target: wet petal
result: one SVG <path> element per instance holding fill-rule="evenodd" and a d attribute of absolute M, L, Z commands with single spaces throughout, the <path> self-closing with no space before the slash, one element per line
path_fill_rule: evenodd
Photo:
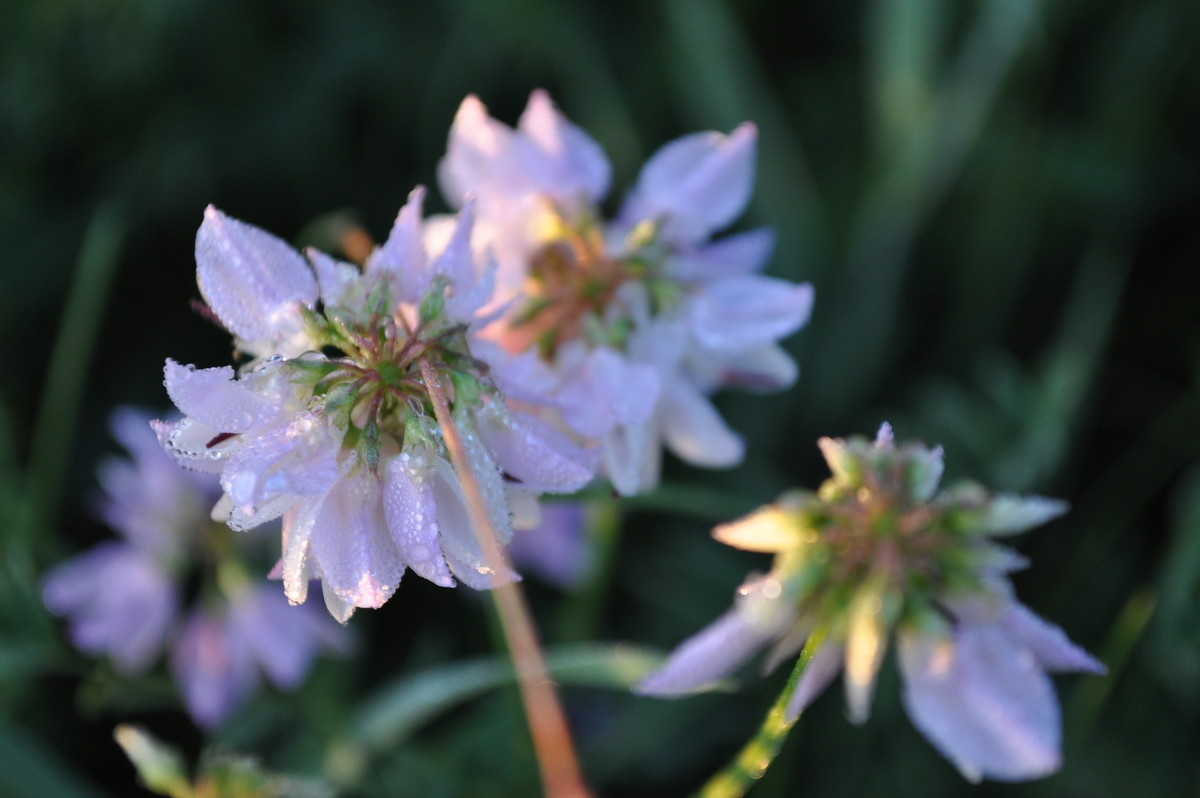
<path fill-rule="evenodd" d="M 340 479 L 330 491 L 314 522 L 310 542 L 321 571 L 323 583 L 331 588 L 337 596 L 358 607 L 377 608 L 387 601 L 396 589 L 404 572 L 404 564 L 389 533 L 383 510 L 382 488 L 378 476 L 363 467 L 358 472 Z"/>
<path fill-rule="evenodd" d="M 583 451 L 547 425 L 530 416 L 518 416 L 493 405 L 482 412 L 479 419 L 480 436 L 505 474 L 519 481 L 522 487 L 535 492 L 570 493 L 577 491 L 591 481 L 594 471 L 578 461 L 585 456 Z"/>
<path fill-rule="evenodd" d="M 202 296 L 228 330 L 247 342 L 280 342 L 290 338 L 303 328 L 296 311 L 298 306 L 314 307 L 318 297 L 318 286 L 304 259 L 284 241 L 258 228 L 231 218 L 209 205 L 196 239 L 197 279 Z"/>
<path fill-rule="evenodd" d="M 899 640 L 899 660 L 904 682 L 903 701 L 914 724 L 969 780 L 977 781 L 982 777 L 1010 781 L 1042 777 L 1059 769 L 1060 715 L 1052 685 L 1031 652 L 1014 641 L 993 624 L 961 626 L 954 638 L 903 632 Z"/>
<path fill-rule="evenodd" d="M 183 366 L 168 358 L 164 370 L 166 389 L 171 400 L 181 412 L 211 428 L 227 433 L 241 433 L 268 421 L 280 411 L 278 405 L 259 395 L 237 380 L 231 366 L 197 369 L 193 366 Z"/>
<path fill-rule="evenodd" d="M 243 441 L 242 445 L 230 459 L 221 475 L 221 484 L 239 510 L 246 515 L 254 515 L 256 506 L 283 496 L 311 496 L 327 491 L 337 477 L 338 467 L 337 457 L 341 446 L 340 436 L 327 420 L 309 412 L 303 412 L 292 418 L 288 423 L 268 428 Z"/>
<path fill-rule="evenodd" d="M 422 211 L 425 192 L 424 187 L 417 187 L 411 193 L 396 219 L 386 242 L 372 253 L 366 263 L 365 271 L 369 274 L 379 271 L 386 273 L 396 291 L 395 300 L 413 304 L 419 303 L 428 289 L 433 273 L 427 266 L 422 229 Z"/>
<path fill-rule="evenodd" d="M 708 284 L 695 298 L 690 309 L 692 333 L 702 346 L 720 352 L 733 352 L 755 349 L 775 342 L 799 329 L 808 321 L 813 302 L 813 290 L 810 284 L 797 285 L 780 279 L 754 275 L 728 278 Z"/>
<path fill-rule="evenodd" d="M 422 447 L 391 458 L 385 467 L 383 500 L 388 529 L 403 561 L 420 576 L 443 587 L 454 587 L 454 582 L 443 556 L 439 540 L 438 509 L 429 479 L 434 456 Z"/>
<path fill-rule="evenodd" d="M 218 474 L 224 469 L 229 459 L 241 446 L 241 439 L 224 437 L 223 432 L 187 417 L 175 422 L 152 421 L 151 426 L 164 450 L 177 465 L 190 470 L 213 474 Z"/>

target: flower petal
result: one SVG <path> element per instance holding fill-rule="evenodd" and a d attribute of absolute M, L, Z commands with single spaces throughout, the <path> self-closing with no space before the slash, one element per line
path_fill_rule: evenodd
<path fill-rule="evenodd" d="M 302 322 L 296 313 L 296 306 L 314 307 L 318 297 L 317 283 L 302 256 L 282 240 L 256 227 L 234 219 L 209 206 L 196 238 L 197 279 L 202 296 L 228 330 L 247 342 L 280 344 L 292 338 L 302 330 Z M 296 352 L 280 352 L 288 356 L 301 353 L 303 348 Z M 254 354 L 266 355 L 272 352 L 259 351 Z"/>
<path fill-rule="evenodd" d="M 265 429 L 252 437 L 244 439 L 241 447 L 230 459 L 221 475 L 221 484 L 237 508 L 246 515 L 254 515 L 255 507 L 282 496 L 310 496 L 327 491 L 337 478 L 338 468 L 337 458 L 341 445 L 341 437 L 326 419 L 306 411 L 296 415 L 286 423 Z"/>
<path fill-rule="evenodd" d="M 365 272 L 369 274 L 379 271 L 386 273 L 396 291 L 395 300 L 413 304 L 419 303 L 428 289 L 433 272 L 428 268 L 422 235 L 422 211 L 425 194 L 425 188 L 419 186 L 410 193 L 406 203 L 399 212 L 386 242 L 371 254 L 366 263 Z"/>
<path fill-rule="evenodd" d="M 207 426 L 225 433 L 241 433 L 268 421 L 280 411 L 278 406 L 237 380 L 231 366 L 197 369 L 193 366 L 183 366 L 168 358 L 164 368 L 164 383 L 171 401 L 187 416 L 193 418 Z"/>
<path fill-rule="evenodd" d="M 224 438 L 221 431 L 208 426 L 194 419 L 186 417 L 176 422 L 151 421 L 151 425 L 163 449 L 176 464 L 187 469 L 204 473 L 218 474 L 224 469 L 229 459 L 241 446 L 239 438 Z"/>
<path fill-rule="evenodd" d="M 953 638 L 902 631 L 899 640 L 899 662 L 904 681 L 903 701 L 914 724 L 971 781 L 984 777 L 1007 781 L 1040 778 L 1059 769 L 1060 717 L 1053 686 L 1029 650 L 1017 644 L 995 624 L 962 625 Z"/>
<path fill-rule="evenodd" d="M 600 146 L 580 128 L 569 122 L 556 108 L 546 92 L 534 90 L 518 123 L 519 143 L 528 142 L 536 147 L 539 187 L 556 199 L 566 202 L 577 199 L 579 195 L 593 201 L 599 201 L 607 191 L 610 178 L 610 165 Z"/>
<path fill-rule="evenodd" d="M 403 561 L 420 576 L 442 587 L 454 587 L 454 582 L 444 558 L 439 540 L 438 508 L 429 481 L 434 456 L 422 447 L 389 459 L 384 470 L 383 504 L 388 529 Z"/>
<path fill-rule="evenodd" d="M 813 290 L 810 284 L 798 285 L 779 279 L 756 275 L 727 278 L 707 284 L 695 297 L 690 309 L 691 329 L 697 341 L 706 348 L 720 352 L 733 352 L 755 349 L 775 342 L 801 328 L 808 320 L 813 303 Z"/>
<path fill-rule="evenodd" d="M 681 459 L 691 464 L 711 468 L 727 468 L 735 465 L 743 459 L 745 446 L 743 439 L 729 428 L 709 400 L 684 379 L 676 379 L 664 394 L 661 414 L 664 438 L 669 448 Z"/>
<path fill-rule="evenodd" d="M 591 481 L 594 471 L 580 462 L 586 452 L 534 417 L 524 414 L 519 416 L 493 404 L 481 413 L 479 419 L 479 433 L 485 445 L 495 456 L 497 462 L 505 474 L 518 481 L 523 488 L 536 492 L 563 493 L 575 492 Z"/>
<path fill-rule="evenodd" d="M 702 283 L 734 276 L 751 274 L 761 271 L 771 256 L 775 245 L 775 234 L 771 229 L 761 228 L 754 230 L 727 236 L 711 243 L 674 254 L 667 262 L 667 267 L 673 277 L 685 283 L 698 282 Z"/>
<path fill-rule="evenodd" d="M 665 237 L 672 241 L 687 242 L 700 240 L 710 233 L 727 225 L 741 213 L 749 198 L 753 182 L 757 130 L 752 123 L 744 123 L 727 136 L 716 132 L 704 132 L 688 135 L 665 145 L 646 164 L 620 217 L 631 224 L 643 219 L 666 219 Z"/>
<path fill-rule="evenodd" d="M 663 665 L 634 688 L 634 693 L 667 697 L 684 695 L 705 690 L 732 673 L 748 660 L 774 636 L 772 630 L 765 630 L 750 622 L 742 612 L 735 608 L 678 646 Z"/>
<path fill-rule="evenodd" d="M 379 477 L 368 469 L 360 468 L 357 472 L 340 479 L 331 489 L 314 523 L 310 541 L 314 555 L 321 569 L 322 581 L 339 597 L 357 607 L 377 608 L 389 599 L 400 582 L 405 566 L 388 530 L 383 510 L 382 488 Z"/>
<path fill-rule="evenodd" d="M 1072 643 L 1061 628 L 1042 619 L 1016 600 L 1009 602 L 1000 620 L 1006 631 L 1030 650 L 1043 668 L 1052 671 L 1075 671 L 1099 674 L 1105 674 L 1108 668 L 1080 647 Z"/>
<path fill-rule="evenodd" d="M 205 728 L 212 728 L 219 724 L 251 694 L 257 685 L 258 677 L 249 649 L 233 639 L 226 624 L 197 610 L 190 616 L 173 647 L 171 658 L 171 670 L 189 713 L 197 724 Z"/>
<path fill-rule="evenodd" d="M 1023 497 L 1011 494 L 1001 494 L 992 498 L 979 525 L 979 531 L 992 535 L 1002 535 L 1017 534 L 1046 523 L 1067 512 L 1069 506 L 1065 501 L 1038 496 Z"/>

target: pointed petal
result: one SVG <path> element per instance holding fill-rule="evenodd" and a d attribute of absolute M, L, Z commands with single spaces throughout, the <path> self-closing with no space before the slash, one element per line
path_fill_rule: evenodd
<path fill-rule="evenodd" d="M 233 369 L 229 366 L 204 369 L 181 365 L 168 358 L 164 368 L 164 383 L 171 401 L 186 415 L 213 429 L 228 433 L 240 433 L 267 422 L 279 412 L 278 406 L 265 397 L 259 396 L 244 384 L 236 380 Z"/>
<path fill-rule="evenodd" d="M 914 724 L 969 780 L 977 781 L 982 777 L 1008 781 L 1038 778 L 1056 771 L 1060 764 L 1060 722 L 1057 702 L 1051 683 L 1030 652 L 1013 641 L 994 624 L 961 626 L 954 639 L 910 632 L 899 635 L 899 662 L 904 681 L 903 701 Z"/>
<path fill-rule="evenodd" d="M 794 722 L 805 708 L 823 692 L 842 668 L 844 651 L 843 646 L 827 642 L 819 647 L 801 675 L 795 690 L 786 707 L 784 719 L 788 722 Z"/>
<path fill-rule="evenodd" d="M 512 129 L 490 117 L 485 106 L 472 94 L 464 99 L 457 112 L 450 131 L 446 155 L 439 165 L 438 174 L 443 195 L 451 205 L 461 206 L 468 193 L 503 196 L 506 187 L 512 189 L 525 184 L 512 152 L 514 134 Z"/>
<path fill-rule="evenodd" d="M 538 89 L 532 93 L 518 124 L 518 129 L 526 141 L 534 145 L 538 155 L 539 186 L 559 200 L 570 201 L 581 195 L 593 201 L 601 199 L 607 191 L 610 178 L 610 166 L 600 146 L 578 127 L 568 121 L 556 108 L 546 92 Z"/>
<path fill-rule="evenodd" d="M 681 281 L 702 283 L 735 276 L 752 274 L 762 270 L 772 254 L 775 244 L 775 234 L 771 229 L 762 228 L 727 236 L 703 246 L 677 253 L 666 264 L 672 276 Z"/>
<path fill-rule="evenodd" d="M 683 695 L 704 690 L 731 674 L 763 647 L 773 636 L 770 630 L 764 630 L 749 622 L 744 613 L 736 609 L 728 612 L 700 632 L 683 642 L 660 668 L 634 687 L 634 693 L 666 697 Z"/>
<path fill-rule="evenodd" d="M 711 468 L 725 468 L 734 466 L 744 458 L 744 440 L 729 428 L 709 400 L 682 378 L 674 381 L 664 394 L 662 412 L 663 434 L 668 447 L 681 459 L 694 465 Z"/>
<path fill-rule="evenodd" d="M 535 492 L 570 493 L 577 491 L 591 481 L 595 471 L 578 462 L 584 455 L 583 451 L 547 425 L 532 416 L 513 414 L 493 405 L 481 412 L 479 420 L 479 433 L 485 445 L 495 456 L 497 462 L 505 474 L 520 482 L 522 487 Z"/>
<path fill-rule="evenodd" d="M 916 502 L 925 502 L 930 500 L 936 492 L 944 471 L 943 449 L 939 446 L 929 449 L 920 445 L 904 446 L 906 467 L 905 476 L 911 498 Z"/>
<path fill-rule="evenodd" d="M 296 315 L 296 306 L 314 307 L 318 297 L 318 286 L 304 259 L 284 241 L 258 228 L 231 218 L 209 205 L 196 239 L 197 279 L 202 296 L 228 330 L 247 342 L 282 341 L 293 336 L 302 327 Z"/>
<path fill-rule="evenodd" d="M 587 437 L 599 437 L 618 425 L 630 425 L 644 423 L 653 413 L 659 392 L 659 381 L 656 369 L 646 364 L 633 362 L 606 346 L 594 350 L 586 356 L 576 378 L 569 382 L 559 393 L 564 422 L 578 433 Z"/>
<path fill-rule="evenodd" d="M 443 556 L 439 540 L 438 509 L 429 478 L 433 455 L 423 448 L 414 447 L 413 451 L 391 458 L 385 466 L 383 500 L 388 529 L 403 561 L 419 575 L 435 584 L 445 587 L 454 587 L 454 582 Z"/>
<path fill-rule="evenodd" d="M 177 465 L 190 470 L 213 474 L 221 473 L 232 454 L 240 448 L 241 442 L 237 439 L 222 439 L 222 432 L 190 418 L 185 418 L 175 422 L 152 421 L 151 425 L 163 449 Z"/>
<path fill-rule="evenodd" d="M 1017 534 L 1046 523 L 1068 511 L 1069 505 L 1064 501 L 1038 496 L 1023 497 L 1011 494 L 1001 494 L 994 497 L 989 504 L 979 527 L 981 532 L 993 535 L 1002 535 Z"/>
<path fill-rule="evenodd" d="M 877 674 L 883 659 L 887 644 L 887 629 L 883 621 L 881 595 L 878 586 L 868 584 L 855 596 L 850 611 L 845 652 L 845 687 L 850 721 L 861 724 L 868 718 Z"/>
<path fill-rule="evenodd" d="M 286 423 L 271 427 L 243 440 L 242 445 L 231 457 L 221 476 L 221 484 L 239 510 L 246 515 L 254 515 L 256 506 L 283 496 L 312 496 L 328 490 L 337 477 L 338 469 L 337 457 L 341 447 L 341 437 L 326 419 L 306 411 L 296 415 Z"/>
<path fill-rule="evenodd" d="M 258 680 L 256 670 L 248 649 L 235 644 L 223 622 L 196 610 L 189 618 L 174 645 L 170 661 L 172 674 L 189 713 L 197 724 L 205 728 L 213 728 L 240 706 L 256 687 Z"/>
<path fill-rule="evenodd" d="M 1108 671 L 1106 667 L 1082 648 L 1072 643 L 1061 628 L 1042 619 L 1017 601 L 1010 601 L 999 621 L 1008 633 L 1031 651 L 1043 668 L 1052 671 L 1073 671 L 1104 674 Z"/>
<path fill-rule="evenodd" d="M 720 352 L 733 352 L 755 349 L 775 342 L 799 329 L 808 321 L 813 302 L 813 291 L 810 284 L 797 285 L 775 278 L 753 275 L 727 278 L 710 283 L 696 296 L 690 310 L 693 335 L 702 346 Z"/>
<path fill-rule="evenodd" d="M 375 250 L 367 260 L 365 268 L 366 273 L 385 272 L 396 292 L 395 300 L 412 304 L 418 304 L 426 292 L 433 275 L 427 264 L 423 241 L 422 220 L 425 191 L 424 187 L 419 186 L 413 190 L 396 218 L 388 238 L 382 246 Z"/>
<path fill-rule="evenodd" d="M 684 242 L 696 241 L 727 225 L 741 213 L 749 198 L 753 183 L 757 130 L 753 124 L 745 123 L 726 136 L 715 132 L 702 132 L 683 137 L 664 146 L 647 162 L 639 177 L 637 185 L 621 215 L 627 221 L 667 217 L 667 228 L 664 234 L 670 240 Z"/>
<path fill-rule="evenodd" d="M 311 264 L 319 286 L 321 301 L 326 308 L 339 306 L 344 307 L 351 305 L 356 292 L 361 292 L 364 287 L 364 275 L 356 265 L 338 260 L 319 250 L 310 247 L 305 250 L 305 254 Z"/>
<path fill-rule="evenodd" d="M 387 601 L 396 589 L 404 572 L 404 564 L 389 533 L 383 511 L 382 488 L 378 475 L 361 467 L 357 472 L 340 479 L 330 491 L 314 523 L 310 543 L 321 570 L 322 580 L 338 597 L 357 607 L 377 608 Z"/>
<path fill-rule="evenodd" d="M 800 371 L 790 356 L 778 344 L 768 344 L 752 350 L 733 353 L 720 353 L 705 349 L 694 348 L 687 359 L 686 372 L 702 390 L 715 390 L 719 388 L 733 388 L 761 393 L 776 392 L 794 384 Z"/>

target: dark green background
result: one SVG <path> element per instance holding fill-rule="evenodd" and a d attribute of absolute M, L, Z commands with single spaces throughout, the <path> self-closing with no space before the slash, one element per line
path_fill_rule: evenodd
<path fill-rule="evenodd" d="M 531 88 L 545 87 L 613 160 L 616 201 L 657 146 L 687 132 L 755 120 L 761 130 L 756 198 L 739 226 L 773 225 L 780 239 L 770 273 L 816 284 L 813 323 L 787 344 L 802 366 L 800 385 L 780 396 L 724 396 L 721 408 L 750 441 L 748 463 L 729 473 L 702 473 L 671 463 L 667 477 L 688 515 L 644 508 L 629 515 L 604 615 L 596 629 L 561 629 L 563 596 L 530 580 L 535 609 L 551 641 L 581 634 L 669 647 L 723 610 L 744 573 L 768 563 L 712 543 L 706 528 L 794 486 L 823 480 L 817 436 L 873 432 L 880 420 L 946 449 L 949 476 L 1070 499 L 1071 515 L 1017 542 L 1035 564 L 1015 579 L 1022 599 L 1110 663 L 1109 678 L 1060 678 L 1067 763 L 1060 775 L 1032 785 L 969 787 L 906 722 L 889 664 L 867 726 L 851 727 L 836 689 L 814 706 L 757 796 L 1111 795 L 1184 796 L 1200 792 L 1200 416 L 1198 335 L 1200 6 L 1189 0 L 890 0 L 816 3 L 757 0 L 354 2 L 215 0 L 11 0 L 0 5 L 0 314 L 6 351 L 0 385 L 0 770 L 23 765 L 34 778 L 0 777 L 0 794 L 38 794 L 37 774 L 79 794 L 134 795 L 132 772 L 109 737 L 113 724 L 133 718 L 194 754 L 203 741 L 171 703 L 164 676 L 124 687 L 68 649 L 31 594 L 31 575 L 107 535 L 85 511 L 97 458 L 113 449 L 103 422 L 118 402 L 163 408 L 162 358 L 215 366 L 229 360 L 228 339 L 187 308 L 196 292 L 191 242 L 207 202 L 294 241 L 314 217 L 348 208 L 379 238 L 415 183 L 431 185 L 456 104 L 473 91 L 504 121 L 514 122 Z M 319 772 L 325 740 L 370 689 L 411 671 L 489 649 L 482 603 L 409 580 L 384 610 L 359 613 L 360 657 L 323 666 L 299 697 L 264 696 L 218 737 L 286 772 Z M 603 795 L 673 796 L 697 785 L 751 733 L 781 682 L 779 674 L 735 693 L 664 704 L 601 691 L 567 692 L 585 768 Z M 363 795 L 528 795 L 532 777 L 515 702 L 505 693 L 452 712 L 372 767 Z M 103 272 L 106 245 L 116 257 L 110 286 Z M 73 329 L 54 355 L 60 323 Z"/>

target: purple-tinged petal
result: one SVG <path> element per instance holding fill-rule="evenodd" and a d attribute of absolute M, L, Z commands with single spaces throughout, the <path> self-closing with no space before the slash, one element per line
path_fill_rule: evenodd
<path fill-rule="evenodd" d="M 42 600 L 53 613 L 68 617 L 72 642 L 80 650 L 109 656 L 120 671 L 127 675 L 140 674 L 151 666 L 161 650 L 167 631 L 176 611 L 178 600 L 176 589 L 170 577 L 154 559 L 131 545 L 120 543 L 105 543 L 55 568 L 45 577 Z"/>
<path fill-rule="evenodd" d="M 1042 777 L 1057 770 L 1061 762 L 1059 709 L 1052 685 L 1030 651 L 1012 640 L 997 624 L 961 625 L 953 638 L 902 631 L 899 640 L 899 662 L 904 681 L 903 701 L 914 724 L 970 781 L 985 777 L 1008 782 Z"/>
<path fill-rule="evenodd" d="M 209 427 L 227 433 L 241 433 L 268 421 L 278 414 L 279 407 L 268 399 L 256 393 L 237 380 L 231 367 L 197 369 L 193 366 L 183 366 L 168 358 L 164 370 L 166 390 L 173 403 L 186 415 Z"/>
<path fill-rule="evenodd" d="M 384 244 L 373 252 L 366 262 L 365 272 L 369 274 L 379 271 L 386 273 L 397 291 L 396 300 L 412 304 L 419 303 L 428 289 L 433 273 L 428 269 L 422 235 L 422 211 L 425 194 L 425 188 L 419 186 L 410 193 L 406 203 L 400 211 Z"/>
<path fill-rule="evenodd" d="M 341 436 L 328 420 L 304 411 L 283 424 L 265 429 L 252 437 L 244 437 L 241 448 L 232 456 L 222 473 L 221 484 L 239 510 L 246 515 L 254 515 L 256 506 L 283 496 L 311 496 L 327 491 L 337 477 L 338 467 L 337 457 L 341 446 Z"/>
<path fill-rule="evenodd" d="M 284 343 L 304 329 L 297 313 L 297 306 L 312 308 L 318 299 L 318 285 L 302 256 L 282 240 L 258 228 L 231 218 L 209 205 L 196 239 L 197 279 L 202 296 L 224 325 L 239 338 L 252 344 L 260 342 Z M 280 352 L 287 356 L 300 352 Z"/>
<path fill-rule="evenodd" d="M 819 647 L 804 670 L 786 707 L 785 720 L 790 723 L 795 721 L 803 710 L 825 690 L 833 679 L 842 669 L 844 650 L 841 645 L 826 642 Z"/>
<path fill-rule="evenodd" d="M 702 389 L 732 388 L 763 393 L 779 391 L 792 385 L 798 377 L 799 369 L 791 357 L 777 344 L 768 344 L 752 350 L 733 353 L 720 353 L 705 349 L 694 350 L 688 358 L 686 371 Z"/>
<path fill-rule="evenodd" d="M 257 686 L 258 678 L 250 650 L 233 639 L 227 626 L 221 621 L 197 611 L 190 617 L 173 646 L 171 658 L 171 670 L 188 711 L 197 724 L 205 728 L 214 728 L 247 699 Z"/>
<path fill-rule="evenodd" d="M 510 572 L 498 574 L 486 563 L 482 548 L 468 510 L 462 488 L 457 475 L 449 462 L 439 457 L 435 461 L 431 471 L 429 484 L 433 492 L 437 508 L 438 525 L 444 557 L 454 576 L 464 584 L 475 589 L 489 589 L 502 582 L 511 581 L 517 577 Z M 493 523 L 496 508 L 492 506 Z M 511 539 L 511 527 L 507 535 Z"/>
<path fill-rule="evenodd" d="M 944 457 L 942 448 L 938 445 L 932 449 L 917 445 L 905 446 L 906 471 L 905 476 L 911 498 L 918 502 L 925 502 L 930 500 L 936 492 L 944 471 Z"/>
<path fill-rule="evenodd" d="M 243 591 L 231 601 L 229 623 L 233 635 L 240 645 L 249 649 L 264 672 L 275 686 L 285 690 L 297 687 L 304 679 L 319 649 L 323 646 L 345 649 L 346 644 L 345 631 L 306 605 L 301 607 L 292 607 L 278 590 L 269 585 L 263 584 Z"/>
<path fill-rule="evenodd" d="M 388 460 L 384 472 L 383 505 L 389 531 L 403 561 L 420 576 L 442 587 L 454 587 L 454 582 L 444 558 L 439 540 L 438 508 L 429 481 L 434 455 L 424 448 L 415 446 L 410 450 Z"/>
<path fill-rule="evenodd" d="M 728 278 L 707 284 L 695 297 L 690 309 L 691 327 L 696 340 L 704 347 L 719 352 L 736 352 L 755 349 L 775 342 L 799 329 L 808 321 L 813 302 L 813 290 L 810 284 L 799 285 L 769 277 L 754 275 Z"/>
<path fill-rule="evenodd" d="M 282 554 L 279 566 L 285 594 L 291 604 L 296 605 L 305 603 L 310 579 L 318 575 L 313 561 L 311 538 L 316 519 L 328 495 L 327 492 L 303 500 L 284 514 L 282 525 Z"/>
<path fill-rule="evenodd" d="M 578 373 L 559 393 L 563 418 L 566 424 L 578 433 L 587 437 L 599 437 L 618 425 L 631 425 L 643 423 L 652 416 L 659 393 L 659 378 L 654 368 L 645 364 L 632 362 L 606 346 L 594 350 L 585 357 Z"/>
<path fill-rule="evenodd" d="M 568 202 L 582 196 L 593 201 L 601 199 L 607 191 L 610 178 L 610 166 L 600 146 L 578 127 L 568 121 L 556 108 L 546 92 L 537 90 L 532 93 L 518 124 L 518 130 L 526 141 L 536 147 L 539 187 L 559 200 Z"/>
<path fill-rule="evenodd" d="M 460 207 L 469 193 L 502 195 L 505 187 L 513 188 L 524 185 L 526 181 L 512 152 L 514 133 L 511 128 L 492 119 L 483 103 L 472 94 L 464 99 L 457 112 L 450 131 L 447 152 L 438 169 L 439 181 L 443 194 L 451 205 Z"/>
<path fill-rule="evenodd" d="M 221 473 L 231 456 L 241 445 L 240 439 L 226 437 L 224 433 L 187 417 L 175 422 L 151 421 L 151 425 L 164 451 L 179 466 L 190 470 L 213 474 Z"/>
<path fill-rule="evenodd" d="M 310 543 L 321 570 L 323 583 L 331 588 L 336 595 L 358 607 L 378 608 L 392 596 L 404 572 L 404 564 L 389 533 L 383 510 L 382 486 L 377 475 L 364 467 L 342 479 L 332 487 L 314 523 Z"/>
<path fill-rule="evenodd" d="M 573 502 L 547 503 L 542 509 L 541 522 L 533 528 L 521 529 L 516 532 L 509 550 L 511 558 L 520 571 L 533 573 L 560 588 L 568 590 L 578 585 L 590 572 L 592 565 L 592 548 L 586 539 L 585 512 L 582 505 Z"/>
<path fill-rule="evenodd" d="M 667 225 L 663 235 L 673 242 L 698 241 L 733 221 L 746 206 L 753 184 L 757 130 L 753 124 L 744 123 L 727 136 L 716 132 L 704 132 L 688 135 L 665 145 L 645 164 L 633 193 L 621 213 L 621 219 L 633 224 L 642 219 L 664 219 Z"/>
<path fill-rule="evenodd" d="M 652 490 L 657 485 L 661 453 L 656 426 L 652 422 L 631 424 L 615 427 L 600 438 L 601 460 L 601 474 L 609 479 L 614 489 L 622 496 L 630 496 Z"/>
<path fill-rule="evenodd" d="M 730 429 L 707 398 L 683 379 L 676 379 L 664 394 L 661 415 L 665 442 L 672 451 L 685 462 L 708 468 L 724 468 L 734 466 L 743 459 L 745 446 L 742 438 Z"/>
<path fill-rule="evenodd" d="M 762 228 L 728 236 L 708 244 L 676 253 L 669 259 L 667 267 L 674 278 L 686 283 L 703 283 L 736 276 L 753 274 L 762 270 L 772 254 L 775 244 L 775 234 L 771 229 Z"/>
<path fill-rule="evenodd" d="M 479 432 L 483 442 L 494 455 L 498 464 L 506 475 L 518 481 L 522 487 L 537 492 L 560 493 L 573 493 L 591 481 L 594 471 L 579 463 L 584 451 L 548 426 L 532 416 L 519 417 L 493 405 L 483 410 L 479 418 Z"/>
<path fill-rule="evenodd" d="M 682 643 L 660 668 L 633 688 L 636 693 L 663 697 L 680 696 L 704 690 L 734 672 L 772 639 L 775 630 L 764 629 L 750 622 L 743 612 L 735 609 L 728 612 L 703 630 Z"/>
<path fill-rule="evenodd" d="M 353 264 L 338 260 L 319 250 L 310 247 L 305 250 L 305 254 L 311 264 L 319 286 L 321 301 L 325 307 L 348 307 L 361 298 L 357 294 L 364 293 L 365 279 L 361 270 Z"/>
<path fill-rule="evenodd" d="M 1080 647 L 1071 642 L 1061 628 L 1042 619 L 1017 601 L 1010 601 L 999 621 L 1008 634 L 1030 650 L 1043 668 L 1052 671 L 1073 671 L 1104 674 L 1108 671 L 1104 665 Z"/>

